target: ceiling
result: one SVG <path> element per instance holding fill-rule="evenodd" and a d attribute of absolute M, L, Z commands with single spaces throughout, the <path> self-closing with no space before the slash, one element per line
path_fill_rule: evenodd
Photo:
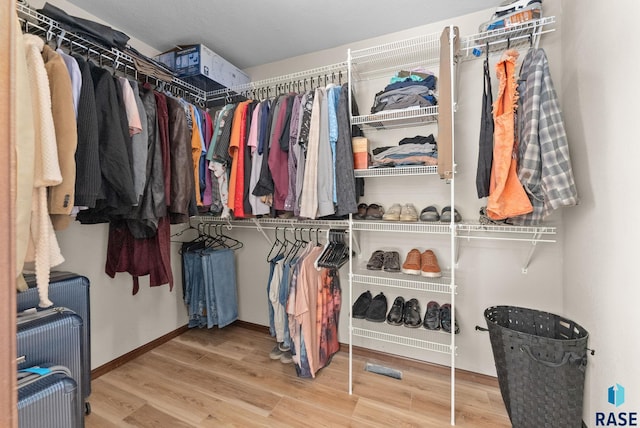
<path fill-rule="evenodd" d="M 179 45 L 202 43 L 241 69 L 334 47 L 497 6 L 502 0 L 403 0 L 396 2 L 385 0 L 219 0 L 129 0 L 125 2 L 98 0 L 69 0 L 74 4 L 129 35 L 162 52 Z"/>

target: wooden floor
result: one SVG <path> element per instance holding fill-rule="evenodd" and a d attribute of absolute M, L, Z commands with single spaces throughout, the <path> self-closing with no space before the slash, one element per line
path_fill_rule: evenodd
<path fill-rule="evenodd" d="M 297 378 L 293 365 L 270 360 L 268 355 L 275 341 L 266 334 L 238 326 L 230 326 L 220 330 L 191 330 L 93 381 L 90 399 L 92 412 L 86 419 L 87 428 L 118 427 L 178 428 L 183 427 L 445 427 L 450 425 L 450 392 L 448 371 L 421 364 L 395 361 L 393 368 L 403 371 L 403 380 L 363 371 L 366 362 L 389 363 L 359 356 L 354 359 L 354 395 L 348 395 L 348 354 L 342 351 L 335 355 L 330 365 L 322 369 L 314 380 Z M 456 380 L 456 425 L 466 427 L 511 427 L 496 383 L 461 375 Z"/>

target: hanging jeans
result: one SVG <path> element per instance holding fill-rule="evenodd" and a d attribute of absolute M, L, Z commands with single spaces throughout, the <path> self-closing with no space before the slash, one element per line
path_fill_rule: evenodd
<path fill-rule="evenodd" d="M 221 329 L 238 319 L 238 312 L 235 265 L 233 251 L 229 249 L 203 249 L 183 252 L 183 261 L 186 286 L 184 299 L 189 308 L 189 327 L 205 327 L 212 328 L 215 324 Z"/>
<path fill-rule="evenodd" d="M 491 81 L 488 58 L 484 62 L 484 79 L 480 132 L 476 184 L 478 198 L 483 198 L 489 196 L 491 170 L 493 159 L 493 148 L 494 126 L 492 112 L 493 97 L 492 96 Z"/>
<path fill-rule="evenodd" d="M 499 81 L 499 87 L 498 96 L 493 109 L 495 131 L 493 155 L 493 163 L 491 171 L 490 192 L 487 204 L 487 216 L 494 220 L 498 220 L 531 212 L 533 208 L 529 199 L 517 176 L 517 147 L 515 137 L 515 111 L 518 95 L 516 90 L 515 71 L 515 64 L 519 53 L 515 50 L 507 50 L 500 61 L 496 65 L 496 71 Z"/>
<path fill-rule="evenodd" d="M 283 255 L 279 255 L 269 262 L 270 264 L 270 271 L 267 286 L 267 298 L 269 317 L 269 325 L 270 335 L 273 337 L 278 337 L 275 319 L 275 311 L 274 304 L 271 298 L 272 294 L 272 288 L 275 288 L 280 282 L 282 275 L 281 271 L 282 267 L 279 263 L 284 257 Z M 278 339 L 278 341 L 282 341 L 283 332 Z"/>

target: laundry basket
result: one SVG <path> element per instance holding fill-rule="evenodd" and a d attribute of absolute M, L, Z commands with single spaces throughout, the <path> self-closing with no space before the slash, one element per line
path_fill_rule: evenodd
<path fill-rule="evenodd" d="M 486 309 L 484 314 L 488 327 L 501 393 L 512 424 L 514 428 L 527 428 L 558 427 L 569 428 L 582 426 L 582 417 L 584 382 L 587 359 L 587 346 L 588 332 L 578 324 L 560 316 L 531 309 L 509 306 L 495 306 Z"/>

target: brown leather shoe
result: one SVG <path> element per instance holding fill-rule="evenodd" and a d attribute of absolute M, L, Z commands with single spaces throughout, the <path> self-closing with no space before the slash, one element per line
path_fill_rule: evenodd
<path fill-rule="evenodd" d="M 402 272 L 406 274 L 415 275 L 421 275 L 421 254 L 420 250 L 414 248 L 414 249 L 410 250 L 406 257 L 405 261 L 402 266 Z"/>
<path fill-rule="evenodd" d="M 425 277 L 440 277 L 442 276 L 440 268 L 438 262 L 437 258 L 432 250 L 426 250 L 421 256 L 422 267 L 421 268 L 421 275 Z"/>

